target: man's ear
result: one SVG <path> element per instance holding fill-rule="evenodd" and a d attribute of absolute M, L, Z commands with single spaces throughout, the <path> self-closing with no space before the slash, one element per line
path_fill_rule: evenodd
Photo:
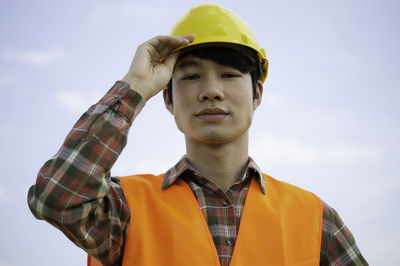
<path fill-rule="evenodd" d="M 256 86 L 256 88 L 253 103 L 253 111 L 257 109 L 257 108 L 261 103 L 263 91 L 263 83 L 259 80 L 258 79 Z"/>
<path fill-rule="evenodd" d="M 166 89 L 164 89 L 163 92 L 163 97 L 166 108 L 172 115 L 174 114 L 174 110 L 173 105 L 170 99 L 168 94 L 168 90 Z"/>

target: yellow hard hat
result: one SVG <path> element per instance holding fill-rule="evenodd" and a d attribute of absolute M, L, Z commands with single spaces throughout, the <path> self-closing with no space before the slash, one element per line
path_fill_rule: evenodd
<path fill-rule="evenodd" d="M 189 34 L 195 34 L 195 39 L 192 43 L 180 49 L 184 49 L 187 47 L 201 44 L 218 43 L 242 45 L 250 48 L 256 52 L 258 56 L 258 62 L 262 71 L 261 72 L 260 80 L 264 82 L 267 76 L 268 64 L 266 57 L 265 50 L 260 47 L 253 33 L 244 21 L 237 15 L 231 11 L 216 4 L 203 4 L 192 8 L 188 13 L 187 13 L 180 18 L 174 26 L 170 33 L 173 36 L 181 36 Z"/>

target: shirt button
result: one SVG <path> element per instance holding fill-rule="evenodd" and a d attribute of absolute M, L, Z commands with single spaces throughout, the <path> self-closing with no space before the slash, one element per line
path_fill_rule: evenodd
<path fill-rule="evenodd" d="M 234 242 L 232 241 L 234 240 L 229 239 L 225 240 L 225 245 L 228 246 L 233 246 Z"/>
<path fill-rule="evenodd" d="M 113 96 L 116 100 L 119 96 L 119 94 L 114 94 Z"/>
<path fill-rule="evenodd" d="M 230 205 L 228 201 L 224 200 L 223 199 L 222 204 L 223 206 L 227 206 Z"/>

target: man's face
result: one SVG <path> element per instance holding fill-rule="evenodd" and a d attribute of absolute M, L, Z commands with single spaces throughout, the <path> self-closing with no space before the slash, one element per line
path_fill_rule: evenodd
<path fill-rule="evenodd" d="M 247 134 L 250 125 L 252 121 L 253 112 L 260 103 L 262 92 L 262 83 L 258 81 L 256 92 L 253 99 L 252 79 L 249 73 L 243 74 L 238 70 L 228 66 L 218 64 L 211 61 L 190 55 L 178 61 L 176 65 L 172 79 L 173 97 L 173 106 L 167 99 L 166 104 L 167 108 L 174 116 L 177 126 L 185 135 L 186 139 L 211 144 L 220 144 L 229 142 Z M 167 98 L 165 91 L 163 96 Z"/>

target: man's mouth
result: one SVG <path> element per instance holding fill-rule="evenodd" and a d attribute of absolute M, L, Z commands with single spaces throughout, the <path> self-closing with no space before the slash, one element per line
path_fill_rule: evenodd
<path fill-rule="evenodd" d="M 228 115 L 228 112 L 220 108 L 205 108 L 198 112 L 195 116 L 200 119 L 203 120 L 213 121 L 222 119 Z"/>

